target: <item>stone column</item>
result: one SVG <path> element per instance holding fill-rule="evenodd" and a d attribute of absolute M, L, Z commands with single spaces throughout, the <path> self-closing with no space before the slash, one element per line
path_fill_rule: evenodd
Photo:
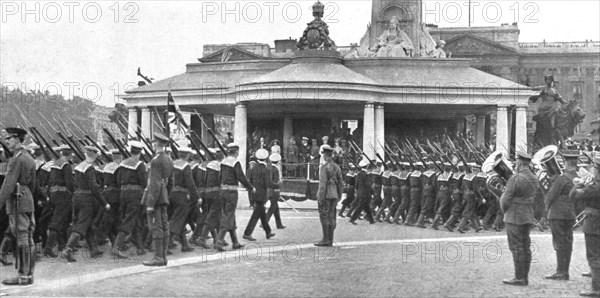
<path fill-rule="evenodd" d="M 246 166 L 247 144 L 247 106 L 244 104 L 238 104 L 235 106 L 234 127 L 234 142 L 239 145 L 239 154 L 238 158 L 244 171 Z"/>
<path fill-rule="evenodd" d="M 152 139 L 151 128 L 152 123 L 151 114 L 149 108 L 146 107 L 141 109 L 141 129 L 142 133 L 144 136 Z"/>
<path fill-rule="evenodd" d="M 455 120 L 457 131 L 457 135 L 459 136 L 465 133 L 465 122 L 463 117 L 460 117 Z"/>
<path fill-rule="evenodd" d="M 283 128 L 283 139 L 281 145 L 282 143 L 282 153 L 286 151 L 283 150 L 288 147 L 290 138 L 293 136 L 293 119 L 291 114 L 286 114 L 284 115 Z"/>
<path fill-rule="evenodd" d="M 138 123 L 138 118 L 137 109 L 134 107 L 128 109 L 128 128 L 129 134 L 133 135 L 131 136 L 136 136 L 137 127 Z"/>
<path fill-rule="evenodd" d="M 476 144 L 475 145 L 479 146 L 477 145 L 485 144 L 485 122 L 486 116 L 487 115 L 484 114 L 480 115 L 476 115 L 476 130 L 474 135 Z"/>
<path fill-rule="evenodd" d="M 374 148 L 375 134 L 375 111 L 373 103 L 367 103 L 364 105 L 363 128 L 363 147 L 362 149 L 370 158 L 375 159 L 373 148 Z"/>
<path fill-rule="evenodd" d="M 378 104 L 375 108 L 375 138 L 374 147 L 376 148 L 376 152 L 383 158 L 385 158 L 385 150 L 381 147 L 385 142 L 385 120 L 384 105 Z"/>
<path fill-rule="evenodd" d="M 507 111 L 508 107 L 506 106 L 498 106 L 497 110 L 496 129 L 496 150 L 500 150 L 504 152 L 508 156 L 510 153 L 509 148 L 510 150 L 509 130 L 508 115 Z"/>
<path fill-rule="evenodd" d="M 515 132 L 515 149 L 523 151 L 527 151 L 528 146 L 527 141 L 528 143 L 527 132 L 527 107 L 516 107 L 516 116 L 515 123 L 516 127 Z"/>

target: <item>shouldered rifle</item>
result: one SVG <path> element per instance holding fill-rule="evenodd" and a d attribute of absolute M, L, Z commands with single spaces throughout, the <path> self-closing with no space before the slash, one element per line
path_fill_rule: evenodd
<path fill-rule="evenodd" d="M 203 148 L 207 156 L 208 156 L 212 159 L 216 159 L 215 158 L 212 152 L 210 152 L 209 148 L 203 143 L 201 139 L 197 134 L 192 131 L 192 135 L 191 136 L 196 139 L 198 144 Z M 222 153 L 225 154 L 225 152 Z"/>
<path fill-rule="evenodd" d="M 114 137 L 108 130 L 107 128 L 103 128 L 103 130 L 107 135 L 109 138 L 109 139 L 113 145 L 123 156 L 124 157 L 126 157 L 127 158 L 131 156 L 128 153 Z"/>
<path fill-rule="evenodd" d="M 354 150 L 355 150 L 365 157 L 368 160 L 370 164 L 374 165 L 375 163 L 367 154 L 363 152 L 353 140 L 350 140 L 349 144 L 350 143 L 353 147 L 354 145 Z"/>
<path fill-rule="evenodd" d="M 195 109 L 194 112 L 198 117 L 200 120 L 202 124 L 213 138 L 215 142 L 223 153 L 225 154 L 227 152 L 223 146 L 220 142 L 215 134 L 212 129 L 207 126 L 200 115 Z"/>

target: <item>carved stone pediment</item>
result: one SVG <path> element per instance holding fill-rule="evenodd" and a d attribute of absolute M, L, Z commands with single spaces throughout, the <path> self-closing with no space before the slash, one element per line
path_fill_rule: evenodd
<path fill-rule="evenodd" d="M 447 53 L 451 52 L 453 57 L 457 58 L 462 57 L 480 56 L 489 55 L 519 55 L 519 52 L 509 47 L 487 39 L 475 36 L 469 34 L 465 34 L 446 40 L 446 45 L 444 49 Z"/>
<path fill-rule="evenodd" d="M 218 51 L 214 53 L 198 59 L 201 63 L 220 62 L 230 62 L 237 61 L 256 60 L 265 59 L 266 57 L 259 55 L 253 53 L 237 47 L 231 46 Z"/>

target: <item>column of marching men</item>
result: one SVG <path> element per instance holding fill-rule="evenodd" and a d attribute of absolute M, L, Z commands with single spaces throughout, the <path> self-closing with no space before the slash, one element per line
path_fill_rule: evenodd
<path fill-rule="evenodd" d="M 148 251 L 154 251 L 154 257 L 143 265 L 154 266 L 167 265 L 167 256 L 177 240 L 181 245 L 181 252 L 189 252 L 194 250 L 190 243 L 206 249 L 213 248 L 223 252 L 229 244 L 225 239 L 226 235 L 230 236 L 232 250 L 245 246 L 238 241 L 235 212 L 238 201 L 238 188 L 240 184 L 247 189 L 255 209 L 242 237 L 249 241 L 257 241 L 252 235 L 256 222 L 260 219 L 267 239 L 275 236 L 268 223 L 271 216 L 275 216 L 278 229 L 284 229 L 277 204 L 281 177 L 277 164 L 282 158 L 278 153 L 270 154 L 265 150 L 259 150 L 256 154 L 259 163 L 245 175 L 241 165 L 237 159 L 239 146 L 233 143 L 227 145 L 227 152 L 211 148 L 209 156 L 180 144 L 175 161 L 169 154 L 169 139 L 160 133 L 155 133 L 153 144 L 155 154 L 149 163 L 144 163 L 141 158 L 144 150 L 144 143 L 134 140 L 130 141 L 128 151 L 130 157 L 123 159 L 123 152 L 117 149 L 103 153 L 111 158 L 98 163 L 102 156 L 100 150 L 93 146 L 83 146 L 84 160 L 74 162 L 72 148 L 66 145 L 53 147 L 60 157 L 46 162 L 39 145 L 31 145 L 23 149 L 27 156 L 31 155 L 35 168 L 35 186 L 31 190 L 34 207 L 35 229 L 31 236 L 34 242 L 38 261 L 42 256 L 52 258 L 61 257 L 70 262 L 76 262 L 81 240 L 86 240 L 90 258 L 97 258 L 103 255 L 102 245 L 110 245 L 110 252 L 117 258 L 130 258 L 134 252 L 138 255 L 144 255 Z M 11 265 L 8 257 L 15 241 L 14 233 L 7 231 L 0 244 L 0 262 L 4 265 Z M 186 234 L 188 225 L 193 230 L 189 242 Z M 266 201 L 272 201 L 268 214 L 264 207 Z M 212 247 L 206 241 L 213 239 Z"/>
<path fill-rule="evenodd" d="M 5 280 L 5 284 L 32 284 L 35 252 L 51 258 L 61 257 L 71 262 L 75 262 L 81 239 L 86 241 L 90 258 L 97 258 L 103 253 L 99 246 L 110 243 L 110 251 L 116 258 L 130 258 L 129 245 L 133 246 L 137 255 L 144 255 L 147 250 L 154 252 L 154 257 L 142 264 L 150 266 L 164 266 L 176 240 L 180 243 L 182 252 L 194 251 L 190 244 L 205 248 L 211 248 L 207 241 L 212 236 L 212 248 L 223 252 L 229 244 L 224 238 L 229 234 L 232 250 L 244 247 L 238 240 L 235 212 L 238 201 L 238 188 L 240 184 L 246 188 L 253 203 L 253 212 L 244 232 L 243 239 L 257 241 L 251 236 L 259 219 L 267 239 L 275 236 L 268 223 L 271 215 L 275 215 L 277 229 L 283 229 L 277 203 L 281 179 L 278 164 L 282 156 L 260 149 L 254 154 L 258 162 L 245 174 L 237 158 L 239 146 L 232 142 L 225 150 L 209 149 L 211 154 L 206 155 L 181 145 L 174 161 L 167 150 L 171 140 L 160 133 L 154 134 L 152 159 L 146 164 L 141 157 L 145 144 L 130 140 L 128 158 L 123 159 L 121 150 L 112 150 L 101 155 L 111 154 L 110 161 L 99 162 L 101 150 L 93 146 L 84 146 L 82 160 L 72 161 L 72 148 L 66 145 L 53 147 L 58 157 L 47 163 L 42 148 L 32 146 L 27 149 L 21 145 L 27 132 L 18 128 L 6 128 L 8 135 L 5 139 L 12 154 L 0 193 L 0 208 L 6 203 L 10 224 L 0 246 L 0 263 L 10 265 L 7 256 L 16 242 L 18 278 Z M 600 291 L 600 155 L 589 159 L 590 165 L 579 164 L 580 152 L 576 150 L 560 150 L 565 163 L 561 167 L 555 157 L 558 152 L 557 146 L 547 146 L 536 153 L 536 162 L 525 152 L 517 151 L 514 169 L 501 151 L 494 152 L 483 162 L 440 162 L 425 156 L 415 163 L 409 158 L 394 159 L 386 162 L 363 159 L 357 164 L 349 163 L 350 169 L 345 178 L 346 195 L 338 215 L 349 218 L 354 226 L 362 216 L 372 224 L 376 222 L 437 229 L 462 232 L 489 230 L 501 231 L 506 226 L 509 248 L 513 254 L 515 278 L 503 282 L 512 285 L 527 285 L 531 256 L 529 232 L 537 224 L 540 230 L 547 221 L 551 228 L 557 263 L 557 272 L 544 278 L 554 280 L 568 280 L 573 243 L 573 227 L 583 221 L 587 259 L 591 270 L 592 290 L 581 292 L 585 296 L 597 297 Z M 541 213 L 535 209 L 536 197 L 542 196 L 544 208 Z M 576 212 L 576 201 L 584 204 L 583 219 Z M 192 227 L 191 239 L 187 239 L 187 226 Z M 272 201 L 268 213 L 265 209 L 266 201 Z"/>
<path fill-rule="evenodd" d="M 350 218 L 350 223 L 357 225 L 357 219 L 363 217 L 371 224 L 378 222 L 426 228 L 430 219 L 430 227 L 437 230 L 442 226 L 449 231 L 469 232 L 471 227 L 476 232 L 493 229 L 498 232 L 507 227 L 508 240 L 515 267 L 515 278 L 503 282 L 507 284 L 523 286 L 528 284 L 531 255 L 529 231 L 537 226 L 543 231 L 543 222 L 548 222 L 552 233 L 553 245 L 556 252 L 557 268 L 555 273 L 543 278 L 551 280 L 569 280 L 569 270 L 573 245 L 573 230 L 583 222 L 587 259 L 592 272 L 582 274 L 592 278 L 592 291 L 581 291 L 582 296 L 599 297 L 600 283 L 600 155 L 589 159 L 590 164 L 579 164 L 580 152 L 576 150 L 563 150 L 559 153 L 557 146 L 548 146 L 537 152 L 537 163 L 532 163 L 533 156 L 517 151 L 514 170 L 510 167 L 510 163 L 501 151 L 494 152 L 481 164 L 470 162 L 453 165 L 448 162 L 436 164 L 425 157 L 424 162 L 376 162 L 366 159 L 361 160 L 357 166 L 350 164 L 350 170 L 345 176 L 346 197 L 337 216 Z M 543 196 L 543 214 L 535 214 L 536 196 Z M 564 165 L 560 167 L 555 157 L 557 153 L 563 157 Z M 582 212 L 577 216 L 577 201 L 583 202 Z M 478 213 L 477 208 L 486 207 Z"/>

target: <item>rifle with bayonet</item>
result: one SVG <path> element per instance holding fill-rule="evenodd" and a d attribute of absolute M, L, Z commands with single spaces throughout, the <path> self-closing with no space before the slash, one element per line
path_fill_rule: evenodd
<path fill-rule="evenodd" d="M 375 165 L 375 162 L 364 152 L 363 152 L 353 140 L 350 140 L 350 145 L 353 146 L 354 150 L 364 156 L 368 160 L 370 164 Z"/>
<path fill-rule="evenodd" d="M 450 146 L 453 150 L 459 157 L 463 163 L 467 173 L 471 173 L 471 169 L 470 168 L 467 164 L 468 164 L 466 160 L 462 154 L 457 148 L 452 141 L 448 136 L 446 136 Z"/>
<path fill-rule="evenodd" d="M 44 148 L 44 144 L 48 150 L 49 151 L 57 158 L 59 157 L 57 153 L 55 152 L 54 151 L 50 145 L 37 130 L 33 125 L 31 122 L 29 122 L 19 107 L 15 104 L 15 106 L 20 114 L 23 122 L 27 125 L 23 127 L 29 127 L 30 133 L 35 142 L 40 148 L 41 149 L 43 154 L 46 161 L 48 161 L 52 160 L 49 154 L 48 154 Z"/>

